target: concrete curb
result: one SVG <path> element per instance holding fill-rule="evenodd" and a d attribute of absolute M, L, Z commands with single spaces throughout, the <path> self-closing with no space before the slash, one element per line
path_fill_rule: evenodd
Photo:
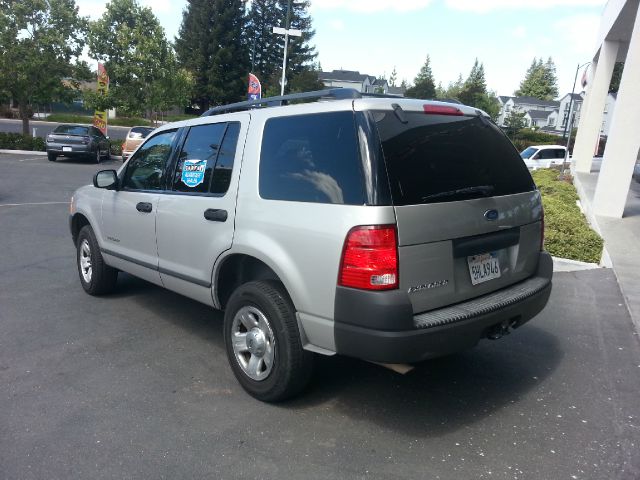
<path fill-rule="evenodd" d="M 38 151 L 32 151 L 16 150 L 12 150 L 0 149 L 0 153 L 5 154 L 9 154 L 30 155 L 36 155 L 47 156 L 46 152 Z"/>
<path fill-rule="evenodd" d="M 0 154 L 10 154 L 27 155 L 46 156 L 47 154 L 46 152 L 38 151 L 11 150 L 10 150 L 0 149 Z M 122 162 L 122 156 L 116 155 L 111 155 L 110 158 L 111 160 L 118 161 Z"/>
<path fill-rule="evenodd" d="M 589 270 L 593 269 L 602 268 L 602 266 L 595 263 L 590 263 L 578 261 L 575 260 L 557 257 L 552 257 L 553 261 L 553 272 L 567 272 Z"/>

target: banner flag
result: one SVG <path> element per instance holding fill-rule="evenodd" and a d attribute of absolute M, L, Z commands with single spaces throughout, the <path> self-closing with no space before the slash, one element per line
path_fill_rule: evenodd
<path fill-rule="evenodd" d="M 248 100 L 257 100 L 261 99 L 261 85 L 258 77 L 251 73 L 249 75 L 248 98 Z"/>
<path fill-rule="evenodd" d="M 98 62 L 97 88 L 96 90 L 99 95 L 106 95 L 108 92 L 109 82 L 109 78 L 103 64 Z M 105 135 L 107 135 L 107 111 L 100 111 L 96 110 L 94 114 L 93 125 L 101 131 Z"/>

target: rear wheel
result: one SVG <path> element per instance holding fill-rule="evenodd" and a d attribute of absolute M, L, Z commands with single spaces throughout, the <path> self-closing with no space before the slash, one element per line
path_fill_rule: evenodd
<path fill-rule="evenodd" d="M 47 156 L 49 161 L 55 162 L 57 157 L 57 155 L 53 153 L 49 152 L 47 152 Z"/>
<path fill-rule="evenodd" d="M 81 284 L 84 290 L 91 295 L 100 295 L 109 293 L 114 289 L 117 279 L 118 271 L 105 264 L 92 228 L 86 224 L 80 231 L 77 241 L 77 265 Z"/>
<path fill-rule="evenodd" d="M 100 162 L 100 150 L 97 146 L 95 154 L 93 158 L 94 162 L 97 164 L 101 163 Z"/>
<path fill-rule="evenodd" d="M 227 355 L 234 374 L 243 388 L 252 396 L 262 401 L 273 402 L 286 399 L 300 392 L 308 383 L 312 370 L 313 354 L 303 350 L 294 308 L 284 288 L 280 283 L 271 281 L 256 281 L 243 284 L 232 295 L 225 310 L 224 333 Z"/>

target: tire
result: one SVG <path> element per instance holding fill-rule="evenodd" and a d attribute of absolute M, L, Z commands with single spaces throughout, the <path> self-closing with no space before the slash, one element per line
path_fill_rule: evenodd
<path fill-rule="evenodd" d="M 114 288 L 116 284 L 118 271 L 104 263 L 95 235 L 90 225 L 86 225 L 80 230 L 77 241 L 77 250 L 76 261 L 81 284 L 83 288 L 88 294 L 96 296 L 110 293 Z"/>
<path fill-rule="evenodd" d="M 98 146 L 96 149 L 95 156 L 93 157 L 93 161 L 97 164 L 101 163 L 100 162 L 100 150 Z"/>
<path fill-rule="evenodd" d="M 109 150 L 108 148 L 104 157 L 105 162 L 106 161 L 110 161 L 111 157 L 110 151 L 110 147 Z"/>
<path fill-rule="evenodd" d="M 256 399 L 267 402 L 275 402 L 284 400 L 298 394 L 308 383 L 312 374 L 313 353 L 303 350 L 294 307 L 281 283 L 273 281 L 255 281 L 244 284 L 236 289 L 229 300 L 226 308 L 224 320 L 224 335 L 227 354 L 232 371 L 243 388 Z"/>
<path fill-rule="evenodd" d="M 54 162 L 56 161 L 57 155 L 53 153 L 47 152 L 47 156 L 49 161 Z"/>

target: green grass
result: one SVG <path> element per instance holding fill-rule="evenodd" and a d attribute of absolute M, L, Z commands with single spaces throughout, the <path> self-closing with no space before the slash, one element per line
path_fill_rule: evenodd
<path fill-rule="evenodd" d="M 53 114 L 47 117 L 45 121 L 60 123 L 70 123 L 91 124 L 94 117 L 70 114 Z M 113 126 L 151 126 L 151 122 L 149 120 L 137 117 L 125 118 L 127 117 L 121 117 L 108 120 L 108 125 Z"/>
<path fill-rule="evenodd" d="M 541 193 L 545 212 L 545 248 L 554 256 L 599 264 L 603 247 L 603 240 L 596 232 L 591 229 L 585 217 L 577 206 L 578 195 L 573 185 L 570 181 L 559 179 L 559 171 L 551 169 L 539 169 L 531 173 Z"/>

